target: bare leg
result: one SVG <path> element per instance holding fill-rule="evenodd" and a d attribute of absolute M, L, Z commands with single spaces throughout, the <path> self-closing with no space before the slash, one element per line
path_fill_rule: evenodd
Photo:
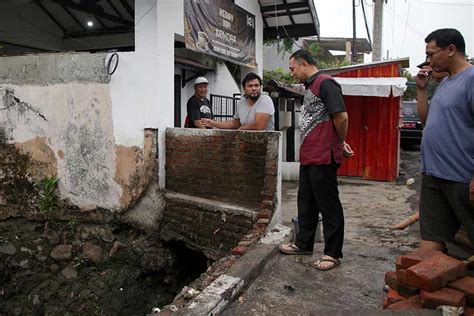
<path fill-rule="evenodd" d="M 433 250 L 444 251 L 445 249 L 445 245 L 444 243 L 431 241 L 425 240 L 421 240 L 419 248 L 423 250 Z"/>

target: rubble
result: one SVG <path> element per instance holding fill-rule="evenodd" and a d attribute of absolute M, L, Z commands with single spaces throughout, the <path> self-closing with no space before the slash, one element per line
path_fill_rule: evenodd
<path fill-rule="evenodd" d="M 474 308 L 474 277 L 467 276 L 468 272 L 467 263 L 453 258 L 439 251 L 429 250 L 417 250 L 398 257 L 396 261 L 396 271 L 388 271 L 385 275 L 385 283 L 389 288 L 388 293 L 384 296 L 384 300 L 382 305 L 384 309 L 397 310 L 438 309 L 443 309 L 443 315 L 448 315 L 448 309 L 452 315 L 461 315 L 464 308 L 469 309 Z"/>

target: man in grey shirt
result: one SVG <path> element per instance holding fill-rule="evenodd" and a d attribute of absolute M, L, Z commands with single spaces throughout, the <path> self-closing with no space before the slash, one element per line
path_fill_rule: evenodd
<path fill-rule="evenodd" d="M 416 78 L 417 90 L 417 106 L 421 121 L 425 125 L 421 147 L 422 180 L 420 198 L 420 227 L 421 239 L 420 248 L 445 251 L 446 241 L 451 243 L 461 224 L 465 229 L 470 240 L 474 245 L 474 67 L 466 61 L 465 52 L 465 42 L 461 33 L 455 29 L 439 29 L 429 34 L 425 39 L 427 63 L 419 72 Z M 446 72 L 450 75 L 441 81 L 428 106 L 427 87 L 432 71 L 439 72 Z"/>
<path fill-rule="evenodd" d="M 262 95 L 262 80 L 256 73 L 248 73 L 242 81 L 242 85 L 244 90 L 244 98 L 238 102 L 236 112 L 232 120 L 220 122 L 210 119 L 202 119 L 204 126 L 225 129 L 256 130 L 274 131 L 274 113 L 275 111 L 273 103 L 270 97 L 266 95 Z"/>

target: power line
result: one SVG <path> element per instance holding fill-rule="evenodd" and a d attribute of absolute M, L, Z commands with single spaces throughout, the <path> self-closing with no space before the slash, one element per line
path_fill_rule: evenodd
<path fill-rule="evenodd" d="M 369 42 L 370 48 L 371 51 L 372 49 L 372 43 L 371 39 L 370 32 L 368 25 L 367 18 L 364 5 L 365 0 L 361 0 L 361 4 L 364 18 L 367 34 Z"/>
<path fill-rule="evenodd" d="M 406 20 L 404 32 L 402 43 L 400 47 L 399 56 L 403 48 L 406 36 L 407 29 L 408 25 L 408 21 L 410 10 L 411 1 L 408 2 L 408 7 L 406 16 Z"/>

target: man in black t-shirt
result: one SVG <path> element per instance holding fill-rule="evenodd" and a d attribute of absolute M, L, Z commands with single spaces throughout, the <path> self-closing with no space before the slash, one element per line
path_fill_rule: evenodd
<path fill-rule="evenodd" d="M 198 77 L 194 83 L 194 95 L 188 100 L 187 105 L 187 115 L 188 127 L 193 128 L 206 128 L 200 119 L 205 118 L 213 119 L 212 107 L 209 100 L 206 97 L 208 90 L 208 80 L 204 77 Z"/>

